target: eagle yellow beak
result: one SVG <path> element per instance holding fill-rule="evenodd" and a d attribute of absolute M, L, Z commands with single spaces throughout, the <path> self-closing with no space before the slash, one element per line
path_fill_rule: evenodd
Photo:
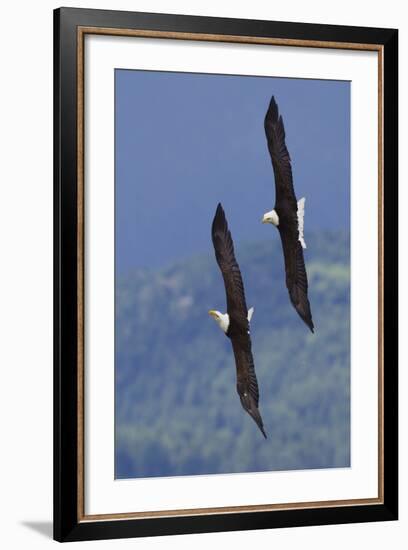
<path fill-rule="evenodd" d="M 208 314 L 214 318 L 218 317 L 217 316 L 216 311 L 214 310 L 210 310 L 209 309 Z"/>
<path fill-rule="evenodd" d="M 268 223 L 267 215 L 265 214 L 262 219 L 261 221 L 263 224 Z"/>

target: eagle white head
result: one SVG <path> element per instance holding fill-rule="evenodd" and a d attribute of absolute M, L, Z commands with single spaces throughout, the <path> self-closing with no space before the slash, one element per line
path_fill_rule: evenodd
<path fill-rule="evenodd" d="M 223 331 L 225 333 L 227 332 L 229 327 L 230 321 L 228 313 L 222 313 L 217 310 L 210 310 L 208 313 L 217 323 Z M 254 310 L 253 306 L 248 311 L 247 318 L 249 323 L 251 321 Z"/>
<path fill-rule="evenodd" d="M 210 309 L 209 314 L 217 323 L 223 331 L 225 333 L 227 332 L 229 325 L 230 322 L 228 313 L 222 313 L 217 310 L 211 310 Z"/>
<path fill-rule="evenodd" d="M 262 219 L 262 223 L 270 223 L 276 226 L 280 225 L 279 224 L 279 217 L 276 211 L 273 209 L 272 211 L 265 213 Z"/>

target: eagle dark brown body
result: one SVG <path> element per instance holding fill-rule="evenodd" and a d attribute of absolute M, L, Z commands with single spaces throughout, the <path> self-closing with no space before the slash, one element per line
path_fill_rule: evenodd
<path fill-rule="evenodd" d="M 302 243 L 303 239 L 303 231 L 300 235 L 299 225 L 298 202 L 294 191 L 290 156 L 285 143 L 285 131 L 282 118 L 279 113 L 274 97 L 272 97 L 264 122 L 269 152 L 271 157 L 275 180 L 276 197 L 274 210 L 278 217 L 278 223 L 272 221 L 278 228 L 281 239 L 284 258 L 286 277 L 286 284 L 291 302 L 299 315 L 313 333 L 314 327 L 308 295 L 308 283 Z M 265 214 L 264 221 L 268 221 Z"/>
<path fill-rule="evenodd" d="M 259 401 L 259 393 L 252 352 L 247 307 L 241 273 L 235 257 L 233 242 L 222 206 L 219 203 L 212 225 L 212 238 L 216 259 L 222 274 L 226 291 L 227 311 L 229 319 L 229 324 L 226 333 L 231 342 L 235 358 L 237 378 L 237 390 L 242 406 L 255 421 L 265 438 L 266 434 L 263 427 L 263 422 L 258 409 Z"/>

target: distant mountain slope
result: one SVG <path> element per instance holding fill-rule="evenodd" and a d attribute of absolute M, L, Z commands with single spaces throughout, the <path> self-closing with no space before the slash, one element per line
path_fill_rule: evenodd
<path fill-rule="evenodd" d="M 271 232 L 270 242 L 236 246 L 236 253 L 243 274 L 248 306 L 256 306 L 251 328 L 254 356 L 260 391 L 260 408 L 269 439 L 264 440 L 251 419 L 242 410 L 235 387 L 235 367 L 230 343 L 208 315 L 208 309 L 226 310 L 223 282 L 212 252 L 158 271 L 137 271 L 118 281 L 116 299 L 116 477 L 141 477 L 270 470 L 340 467 L 348 466 L 350 461 L 349 316 L 349 235 L 339 233 L 308 236 L 306 256 L 311 302 L 316 334 L 312 335 L 290 304 L 284 281 L 283 262 L 279 239 Z"/>

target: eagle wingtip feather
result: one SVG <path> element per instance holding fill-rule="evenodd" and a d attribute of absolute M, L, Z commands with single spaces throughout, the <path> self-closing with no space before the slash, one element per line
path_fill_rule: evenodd
<path fill-rule="evenodd" d="M 270 101 L 269 106 L 267 113 L 266 118 L 272 120 L 275 124 L 278 120 L 279 116 L 279 110 L 274 96 L 272 94 L 272 97 Z"/>
<path fill-rule="evenodd" d="M 248 411 L 250 415 L 253 419 L 254 420 L 265 439 L 267 439 L 267 435 L 266 434 L 261 416 L 258 409 L 256 409 L 256 414 L 254 414 L 249 411 Z"/>
<path fill-rule="evenodd" d="M 222 204 L 219 202 L 217 206 L 215 215 L 215 219 L 221 218 L 225 218 L 225 213 Z"/>
<path fill-rule="evenodd" d="M 226 229 L 227 225 L 227 223 L 224 209 L 223 208 L 221 203 L 218 203 L 217 207 L 213 221 L 212 228 L 213 235 L 215 231 L 220 230 Z"/>
<path fill-rule="evenodd" d="M 255 418 L 255 416 L 253 416 L 254 419 L 258 427 L 265 439 L 267 439 L 267 435 L 265 431 L 263 423 L 259 410 L 257 410 L 259 417 L 260 418 Z"/>

